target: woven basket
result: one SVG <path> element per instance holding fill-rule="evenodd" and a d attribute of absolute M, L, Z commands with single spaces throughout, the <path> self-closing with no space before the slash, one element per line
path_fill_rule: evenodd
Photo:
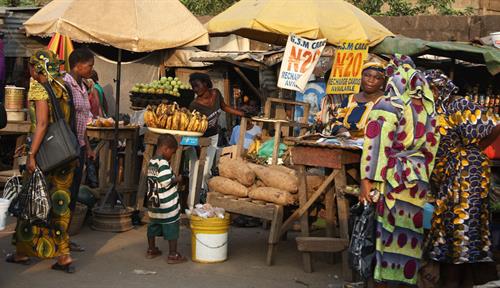
<path fill-rule="evenodd" d="M 88 207 L 78 202 L 76 204 L 75 210 L 73 213 L 72 218 L 70 224 L 68 228 L 68 234 L 71 236 L 77 235 L 84 224 L 87 213 Z"/>

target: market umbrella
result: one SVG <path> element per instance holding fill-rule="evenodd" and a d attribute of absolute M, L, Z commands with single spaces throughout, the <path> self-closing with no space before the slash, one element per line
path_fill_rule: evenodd
<path fill-rule="evenodd" d="M 115 143 L 118 143 L 118 129 L 121 62 L 122 49 L 137 52 L 143 52 L 178 47 L 209 45 L 208 32 L 190 11 L 177 0 L 86 0 L 53 0 L 24 23 L 27 35 L 47 36 L 57 33 L 67 36 L 76 42 L 98 43 L 118 48 L 118 54 L 116 84 L 115 135 L 114 133 Z M 117 144 L 113 150 L 114 167 L 112 186 L 104 198 L 101 207 L 102 208 L 111 194 L 120 197 L 116 190 L 117 166 Z M 116 199 L 111 203 L 113 207 L 116 203 Z"/>
<path fill-rule="evenodd" d="M 64 36 L 56 32 L 48 44 L 47 48 L 57 54 L 59 59 L 64 60 L 64 64 L 62 65 L 61 66 L 61 70 L 68 71 L 70 70 L 69 65 L 69 60 L 68 62 L 69 55 L 73 52 L 74 48 L 70 38 L 66 36 Z"/>
<path fill-rule="evenodd" d="M 358 40 L 369 41 L 370 47 L 382 41 L 385 37 L 393 35 L 390 31 L 374 19 L 350 3 L 340 0 L 241 0 L 223 12 L 211 19 L 207 24 L 207 29 L 211 35 L 225 35 L 231 33 L 255 40 L 284 46 L 290 33 L 310 39 L 326 38 L 330 44 L 337 45 L 346 40 Z"/>

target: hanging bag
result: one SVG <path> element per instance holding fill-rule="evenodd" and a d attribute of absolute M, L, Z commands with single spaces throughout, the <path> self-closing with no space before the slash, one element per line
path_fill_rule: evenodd
<path fill-rule="evenodd" d="M 44 172 L 49 172 L 56 168 L 68 163 L 78 158 L 80 150 L 79 144 L 77 138 L 64 118 L 58 101 L 52 88 L 49 83 L 44 83 L 43 85 L 49 95 L 50 102 L 52 106 L 52 114 L 54 121 L 49 126 L 41 144 L 38 152 L 36 155 L 37 166 Z"/>
<path fill-rule="evenodd" d="M 358 203 L 350 209 L 351 218 L 354 218 L 351 238 L 348 253 L 349 251 L 349 263 L 352 269 L 358 272 L 360 276 L 366 280 L 373 276 L 373 262 L 375 254 L 375 242 L 376 238 L 375 231 L 375 204 L 368 204 Z"/>

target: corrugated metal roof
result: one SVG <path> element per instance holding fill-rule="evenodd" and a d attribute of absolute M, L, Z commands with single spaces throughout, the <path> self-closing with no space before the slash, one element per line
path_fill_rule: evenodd
<path fill-rule="evenodd" d="M 28 38 L 24 32 L 23 23 L 28 20 L 31 16 L 37 12 L 38 8 L 31 8 L 15 9 L 7 8 L 4 15 L 0 15 L 3 19 L 3 24 L 0 31 L 4 33 L 4 49 L 6 57 L 30 57 L 34 51 L 45 47 L 46 46 L 39 42 L 33 37 Z"/>

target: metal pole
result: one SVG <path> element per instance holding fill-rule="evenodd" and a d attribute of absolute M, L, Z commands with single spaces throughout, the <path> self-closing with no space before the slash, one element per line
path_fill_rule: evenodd
<path fill-rule="evenodd" d="M 116 83 L 115 108 L 115 116 L 114 137 L 114 141 L 112 153 L 113 165 L 112 177 L 111 178 L 112 184 L 109 191 L 106 194 L 101 204 L 101 208 L 103 208 L 110 197 L 111 197 L 111 207 L 114 208 L 118 199 L 119 199 L 123 208 L 126 208 L 122 198 L 120 194 L 117 190 L 118 166 L 119 161 L 118 160 L 119 122 L 120 87 L 121 81 L 121 72 L 122 50 L 118 48 L 118 55 L 116 77 L 115 81 Z"/>

